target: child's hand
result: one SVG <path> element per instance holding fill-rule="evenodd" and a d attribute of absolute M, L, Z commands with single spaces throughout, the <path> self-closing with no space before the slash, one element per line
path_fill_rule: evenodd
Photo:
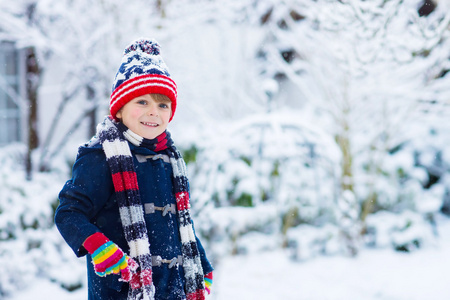
<path fill-rule="evenodd" d="M 205 289 L 208 294 L 208 296 L 211 292 L 211 288 L 213 280 L 213 272 L 211 272 L 209 273 L 204 276 L 205 288 Z"/>
<path fill-rule="evenodd" d="M 87 238 L 83 245 L 87 251 L 92 255 L 92 262 L 94 265 L 95 273 L 99 276 L 103 277 L 110 274 L 117 274 L 121 273 L 122 280 L 129 282 L 131 280 L 132 274 L 137 268 L 137 264 L 133 259 L 129 257 L 114 243 L 101 233 L 97 232 Z"/>

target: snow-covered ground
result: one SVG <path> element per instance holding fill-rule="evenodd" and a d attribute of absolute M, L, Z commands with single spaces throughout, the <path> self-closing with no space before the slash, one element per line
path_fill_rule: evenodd
<path fill-rule="evenodd" d="M 440 238 L 433 244 L 412 253 L 402 253 L 387 249 L 363 249 L 357 258 L 348 258 L 340 256 L 320 257 L 303 262 L 293 262 L 285 251 L 269 252 L 246 256 L 225 257 L 216 268 L 214 285 L 211 300 L 247 300 L 251 299 L 266 300 L 384 300 L 445 300 L 450 299 L 449 279 L 450 275 L 450 260 L 447 256 L 450 252 L 450 220 L 441 220 L 439 227 Z M 85 290 L 69 293 L 48 282 L 40 281 L 34 283 L 27 289 L 16 294 L 13 300 L 86 300 Z"/>
<path fill-rule="evenodd" d="M 450 275 L 450 261 L 447 256 L 450 250 L 450 244 L 437 248 L 410 254 L 395 253 L 389 250 L 364 251 L 358 258 L 354 259 L 339 257 L 325 257 L 303 263 L 294 263 L 287 259 L 281 252 L 264 254 L 253 257 L 243 257 L 228 259 L 217 272 L 216 299 L 223 300 L 227 299 L 290 300 L 376 300 L 420 300 L 431 299 L 438 300 L 450 299 L 450 290 L 448 286 L 448 279 Z"/>

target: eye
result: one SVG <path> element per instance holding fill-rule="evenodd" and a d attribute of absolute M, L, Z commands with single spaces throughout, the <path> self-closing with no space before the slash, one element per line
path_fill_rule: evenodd
<path fill-rule="evenodd" d="M 159 106 L 160 107 L 165 109 L 170 107 L 168 105 L 164 103 L 160 103 Z"/>
<path fill-rule="evenodd" d="M 144 99 L 140 99 L 136 102 L 141 105 L 146 105 L 147 103 L 148 102 Z"/>

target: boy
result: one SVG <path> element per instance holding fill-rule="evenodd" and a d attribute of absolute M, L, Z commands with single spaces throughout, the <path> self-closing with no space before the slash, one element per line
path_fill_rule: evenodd
<path fill-rule="evenodd" d="M 195 235 L 189 209 L 189 186 L 184 162 L 166 130 L 175 113 L 177 101 L 177 89 L 160 54 L 160 49 L 156 40 L 138 39 L 126 48 L 120 67 L 115 77 L 110 103 L 111 114 L 98 126 L 96 136 L 85 145 L 80 147 L 73 169 L 73 176 L 65 185 L 59 195 L 60 201 L 55 217 L 55 222 L 61 234 L 78 257 L 88 254 L 88 300 L 131 299 L 205 299 L 205 290 L 209 295 L 213 269 L 207 259 L 203 247 Z"/>

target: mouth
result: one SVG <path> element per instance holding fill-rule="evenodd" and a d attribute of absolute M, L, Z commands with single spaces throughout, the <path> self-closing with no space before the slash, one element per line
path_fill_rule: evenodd
<path fill-rule="evenodd" d="M 140 123 L 146 126 L 153 127 L 157 127 L 160 126 L 156 123 L 145 122 L 142 122 Z"/>

